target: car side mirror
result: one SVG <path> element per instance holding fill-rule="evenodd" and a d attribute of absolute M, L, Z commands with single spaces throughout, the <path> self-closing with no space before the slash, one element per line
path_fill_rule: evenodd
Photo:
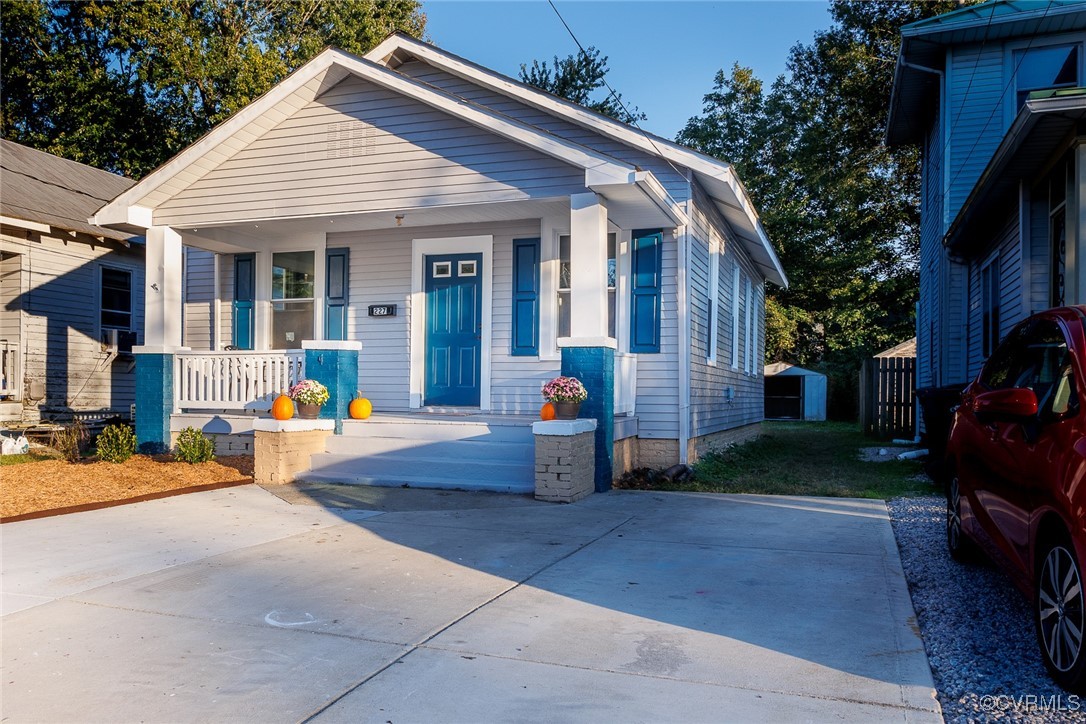
<path fill-rule="evenodd" d="M 1034 392 L 1026 388 L 1009 388 L 990 391 L 978 394 L 974 400 L 974 411 L 978 418 L 983 422 L 1007 421 L 1014 422 L 1023 422 L 1036 416 L 1038 412 L 1038 401 Z"/>

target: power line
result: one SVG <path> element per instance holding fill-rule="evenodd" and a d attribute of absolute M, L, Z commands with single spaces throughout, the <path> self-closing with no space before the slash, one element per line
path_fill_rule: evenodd
<path fill-rule="evenodd" d="M 622 100 L 620 96 L 608 82 L 605 77 L 601 75 L 601 81 L 608 90 L 615 102 L 626 112 L 628 120 L 627 124 L 635 127 L 652 146 L 660 157 L 664 159 L 677 174 L 685 178 L 685 174 L 666 157 L 663 152 L 648 133 L 640 126 L 635 116 Z M 548 0 L 548 4 L 552 8 L 582 54 L 587 57 L 587 52 L 556 6 L 553 0 Z"/>
<path fill-rule="evenodd" d="M 995 14 L 995 5 L 994 3 L 989 6 L 990 12 L 984 31 L 981 46 L 977 54 L 963 98 L 968 99 L 971 88 L 986 45 L 988 41 L 990 28 Z M 963 102 L 949 128 L 949 131 L 940 152 L 940 157 L 944 157 L 949 146 L 956 126 L 966 105 L 965 101 Z"/>

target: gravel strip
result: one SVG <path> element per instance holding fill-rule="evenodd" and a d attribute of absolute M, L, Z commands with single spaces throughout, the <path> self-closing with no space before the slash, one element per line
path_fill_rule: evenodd
<path fill-rule="evenodd" d="M 1002 572 L 988 563 L 962 564 L 951 559 L 945 544 L 945 499 L 935 496 L 893 499 L 887 503 L 909 587 L 946 722 L 1012 721 L 1031 722 L 1086 722 L 1086 700 L 1070 695 L 1051 682 L 1038 651 L 1029 603 Z"/>

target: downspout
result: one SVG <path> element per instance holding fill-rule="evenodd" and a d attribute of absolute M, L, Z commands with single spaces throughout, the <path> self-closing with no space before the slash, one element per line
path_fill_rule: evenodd
<path fill-rule="evenodd" d="M 692 171 L 687 170 L 687 197 L 684 203 L 684 210 L 686 217 L 681 242 L 678 246 L 677 283 L 677 310 L 679 330 L 679 371 L 678 375 L 679 431 L 679 462 L 686 465 L 689 461 L 688 448 L 690 437 L 690 363 L 691 331 L 688 304 L 688 289 L 689 277 L 687 270 L 690 248 L 690 226 L 692 218 L 692 198 L 693 192 Z"/>

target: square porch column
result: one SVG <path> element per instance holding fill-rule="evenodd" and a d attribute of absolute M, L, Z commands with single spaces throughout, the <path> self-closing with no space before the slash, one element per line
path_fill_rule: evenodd
<path fill-rule="evenodd" d="M 564 376 L 578 377 L 588 390 L 588 397 L 582 405 L 580 417 L 596 419 L 594 483 L 596 492 L 605 492 L 611 488 L 613 464 L 614 407 L 614 360 L 616 341 L 608 335 L 607 238 L 607 211 L 603 199 L 593 193 L 571 195 L 570 241 L 571 303 L 571 336 L 558 340 L 562 358 L 561 369 Z"/>
<path fill-rule="evenodd" d="M 133 349 L 136 360 L 136 437 L 141 452 L 161 452 L 170 449 L 170 422 L 174 401 L 174 354 L 185 349 L 182 345 L 182 240 L 180 235 L 170 227 L 158 226 L 148 228 L 146 235 L 146 257 L 144 299 L 144 344 Z"/>

